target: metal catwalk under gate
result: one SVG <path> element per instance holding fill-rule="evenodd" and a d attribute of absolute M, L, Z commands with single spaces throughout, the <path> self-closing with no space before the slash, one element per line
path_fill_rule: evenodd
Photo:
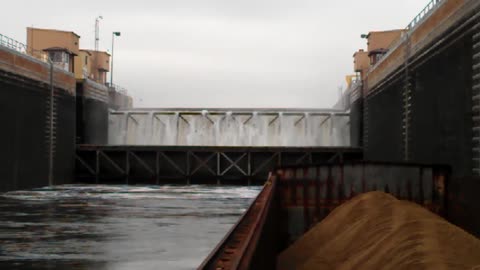
<path fill-rule="evenodd" d="M 342 162 L 346 160 L 362 160 L 362 149 L 353 148 L 303 147 L 299 148 L 289 147 L 217 147 L 183 146 L 111 146 L 81 145 L 77 146 L 75 175 L 77 182 L 89 183 L 150 184 L 217 184 L 238 185 L 263 184 L 268 177 L 268 173 L 277 166 L 302 165 L 325 162 Z"/>

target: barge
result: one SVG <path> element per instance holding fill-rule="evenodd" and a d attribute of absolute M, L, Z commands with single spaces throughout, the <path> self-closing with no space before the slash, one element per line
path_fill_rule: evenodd
<path fill-rule="evenodd" d="M 198 270 L 257 269 L 277 269 L 277 256 L 316 224 L 320 222 L 337 207 L 358 195 L 372 191 L 382 191 L 389 193 L 402 200 L 407 200 L 418 204 L 479 237 L 480 220 L 476 212 L 478 208 L 469 206 L 466 201 L 476 201 L 473 192 L 458 189 L 460 185 L 478 191 L 480 179 L 456 179 L 451 176 L 451 170 L 448 166 L 407 163 L 396 163 L 355 161 L 342 163 L 330 163 L 318 165 L 284 167 L 274 170 L 270 175 L 261 192 L 238 222 L 227 234 L 200 266 Z"/>

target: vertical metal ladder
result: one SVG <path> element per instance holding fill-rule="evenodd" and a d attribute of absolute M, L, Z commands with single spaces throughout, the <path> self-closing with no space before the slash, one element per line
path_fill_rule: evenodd
<path fill-rule="evenodd" d="M 48 162 L 48 183 L 51 187 L 54 183 L 54 160 L 56 148 L 56 142 L 57 116 L 57 106 L 55 89 L 54 82 L 54 64 L 50 61 L 50 76 L 49 95 L 46 102 L 46 110 L 47 114 L 46 119 L 46 139 Z"/>
<path fill-rule="evenodd" d="M 412 104 L 412 83 L 410 71 L 410 56 L 411 52 L 410 49 L 411 45 L 409 32 L 407 33 L 405 45 L 404 73 L 404 86 L 402 94 L 403 108 L 403 120 L 402 127 L 403 147 L 404 161 L 409 161 L 411 157 L 410 149 L 411 135 L 411 130 Z"/>
<path fill-rule="evenodd" d="M 476 175 L 480 175 L 480 20 L 477 20 L 476 24 L 473 26 L 474 30 L 472 40 L 473 47 L 472 54 L 473 59 L 472 82 L 472 100 L 473 134 L 472 149 L 473 151 L 472 156 L 473 160 L 472 164 L 473 174 Z"/>

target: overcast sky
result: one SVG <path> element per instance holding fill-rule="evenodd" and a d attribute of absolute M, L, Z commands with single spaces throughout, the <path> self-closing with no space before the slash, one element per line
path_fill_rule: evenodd
<path fill-rule="evenodd" d="M 52 0 L 32 1 L 18 0 L 5 3 L 0 22 L 0 33 L 24 42 L 26 38 L 26 26 L 74 31 L 81 36 L 80 48 L 93 48 L 95 18 L 102 14 L 100 49 L 111 50 L 111 31 L 121 31 L 123 35 L 115 40 L 114 83 L 126 87 L 133 96 L 137 107 L 303 107 L 316 108 L 333 106 L 339 95 L 339 87 L 345 85 L 344 76 L 353 72 L 352 55 L 357 49 L 366 47 L 365 40 L 360 39 L 360 34 L 373 30 L 385 30 L 404 27 L 426 4 L 428 0 L 338 0 L 334 1 L 306 0 L 147 0 L 124 1 L 104 0 L 64 1 Z"/>

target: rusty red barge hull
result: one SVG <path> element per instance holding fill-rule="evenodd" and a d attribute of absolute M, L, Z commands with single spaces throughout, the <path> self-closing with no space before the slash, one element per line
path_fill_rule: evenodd
<path fill-rule="evenodd" d="M 324 218 L 335 208 L 358 194 L 378 190 L 390 193 L 400 199 L 407 200 L 417 203 L 461 226 L 461 222 L 472 225 L 475 221 L 459 218 L 458 213 L 466 213 L 469 209 L 462 209 L 461 200 L 451 185 L 457 180 L 451 180 L 451 171 L 448 166 L 434 165 L 358 161 L 354 162 L 278 168 L 271 173 L 262 191 L 237 223 L 205 260 L 198 269 L 213 269 L 217 270 L 236 269 L 276 269 L 276 256 L 308 230 Z"/>

